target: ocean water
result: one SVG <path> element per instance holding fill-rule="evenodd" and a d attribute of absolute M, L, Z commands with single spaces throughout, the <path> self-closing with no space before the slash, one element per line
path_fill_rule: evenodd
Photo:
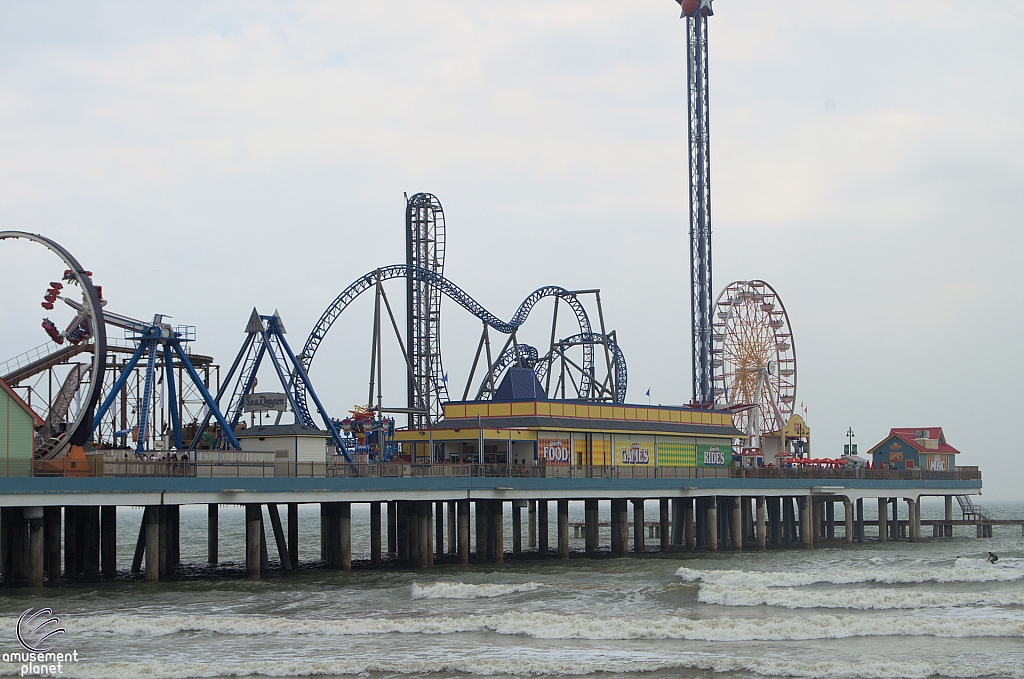
<path fill-rule="evenodd" d="M 189 564 L 177 580 L 151 585 L 125 573 L 116 582 L 76 582 L 37 591 L 4 587 L 0 595 L 0 653 L 17 652 L 16 619 L 27 608 L 51 607 L 68 634 L 54 638 L 54 651 L 78 651 L 78 661 L 62 665 L 63 676 L 96 678 L 149 677 L 366 677 L 371 679 L 538 676 L 667 678 L 672 677 L 1024 677 L 1024 539 L 1019 526 L 995 527 L 993 539 L 976 539 L 973 527 L 957 527 L 954 538 L 905 542 L 734 553 L 574 557 L 568 562 L 524 558 L 498 566 L 441 564 L 423 571 L 392 565 L 382 570 L 329 571 L 318 567 L 318 507 L 304 507 L 300 513 L 302 569 L 253 581 L 243 578 L 243 509 L 221 508 L 221 565 L 215 571 L 206 567 L 206 507 L 182 508 L 182 561 Z M 119 511 L 119 568 L 128 568 L 142 510 Z M 354 505 L 354 556 L 358 559 L 368 548 L 368 516 Z M 990 505 L 996 516 L 1024 517 L 1024 503 Z M 925 501 L 922 518 L 939 517 L 942 503 Z M 21 663 L 0 663 L 0 675 L 19 676 Z M 994 566 L 984 560 L 989 550 L 1001 556 Z M 573 520 L 582 520 L 582 505 L 572 505 Z M 657 516 L 656 503 L 649 504 L 648 517 Z M 511 529 L 506 527 L 506 547 L 511 548 Z"/>

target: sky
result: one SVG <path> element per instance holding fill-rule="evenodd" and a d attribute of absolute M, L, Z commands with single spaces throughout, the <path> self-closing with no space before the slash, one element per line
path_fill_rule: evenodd
<path fill-rule="evenodd" d="M 444 205 L 447 225 L 446 275 L 498 316 L 509 319 L 522 299 L 542 285 L 601 289 L 604 313 L 629 361 L 629 401 L 677 404 L 690 400 L 685 31 L 672 0 L 472 2 L 415 3 L 283 2 L 106 3 L 0 2 L 0 228 L 42 233 L 65 245 L 94 275 L 114 311 L 143 319 L 162 312 L 198 329 L 194 350 L 229 366 L 242 341 L 250 310 L 281 311 L 292 344 L 299 346 L 330 301 L 353 280 L 376 267 L 404 261 L 404 193 L 433 192 Z M 982 466 L 986 498 L 1020 500 L 1024 475 L 1019 441 L 1024 231 L 1024 6 L 1016 2 L 923 1 L 839 3 L 718 1 L 709 26 L 714 289 L 736 280 L 764 279 L 777 290 L 788 310 L 798 361 L 797 400 L 807 406 L 814 456 L 838 456 L 850 426 L 864 451 L 895 427 L 943 427 L 962 464 Z M 29 245 L 0 245 L 0 353 L 5 359 L 44 342 L 38 300 L 60 263 Z M 366 402 L 373 299 L 364 295 L 332 329 L 313 363 L 312 378 L 332 413 Z M 479 334 L 478 322 L 446 301 L 441 329 L 445 366 L 460 396 Z M 404 374 L 393 345 L 385 369 L 385 400 L 404 406 Z M 547 346 L 549 307 L 523 328 L 522 341 Z M 388 292 L 401 309 L 401 285 Z"/>

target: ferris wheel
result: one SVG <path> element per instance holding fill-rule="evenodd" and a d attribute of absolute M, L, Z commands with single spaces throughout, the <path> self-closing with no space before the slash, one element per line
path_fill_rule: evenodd
<path fill-rule="evenodd" d="M 734 426 L 747 434 L 750 445 L 754 445 L 762 434 L 781 431 L 793 413 L 796 391 L 797 366 L 791 326 L 784 305 L 775 290 L 763 280 L 735 281 L 724 289 L 716 301 L 713 325 L 713 361 L 716 402 L 723 405 L 750 404 L 757 406 L 734 413 Z"/>

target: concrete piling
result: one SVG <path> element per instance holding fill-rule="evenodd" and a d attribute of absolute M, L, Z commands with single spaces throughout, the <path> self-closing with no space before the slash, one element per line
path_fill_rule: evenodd
<path fill-rule="evenodd" d="M 293 568 L 298 566 L 299 558 L 299 535 L 298 512 L 298 503 L 287 503 L 287 509 L 288 531 L 288 554 Z"/>
<path fill-rule="evenodd" d="M 564 560 L 569 559 L 569 533 L 568 510 L 568 500 L 560 500 L 557 501 L 557 525 L 558 551 L 559 559 Z"/>
<path fill-rule="evenodd" d="M 398 531 L 397 516 L 397 502 L 393 501 L 387 501 L 387 526 L 388 548 L 388 553 L 394 555 L 398 555 L 397 540 Z"/>
<path fill-rule="evenodd" d="M 465 565 L 469 564 L 470 544 L 469 530 L 470 526 L 470 501 L 468 500 L 459 500 L 457 504 L 458 522 L 458 551 L 460 564 Z"/>
<path fill-rule="evenodd" d="M 878 498 L 878 533 L 880 542 L 886 542 L 888 538 L 888 522 L 887 518 L 888 510 L 888 498 Z"/>
<path fill-rule="evenodd" d="M 694 500 L 687 498 L 680 501 L 682 506 L 682 512 L 681 517 L 683 526 L 682 533 L 687 550 L 692 551 L 696 550 L 696 541 L 697 537 L 696 520 L 694 504 Z M 673 526 L 673 533 L 676 531 Z"/>
<path fill-rule="evenodd" d="M 52 585 L 61 582 L 61 507 L 44 507 L 44 555 L 46 574 L 47 578 Z"/>
<path fill-rule="evenodd" d="M 597 550 L 599 542 L 599 521 L 598 500 L 593 500 L 589 499 L 585 501 L 585 552 L 591 554 Z"/>
<path fill-rule="evenodd" d="M 633 500 L 633 521 L 634 525 L 633 536 L 633 552 L 637 554 L 644 553 L 645 549 L 644 538 L 644 519 L 645 515 L 644 508 L 644 499 Z"/>
<path fill-rule="evenodd" d="M 447 540 L 448 538 L 447 551 L 448 554 L 458 554 L 458 542 L 457 531 L 458 522 L 457 501 L 447 501 Z"/>
<path fill-rule="evenodd" d="M 549 557 L 549 519 L 548 512 L 549 504 L 547 500 L 540 500 L 536 502 L 536 515 L 537 547 L 539 555 L 544 558 Z"/>
<path fill-rule="evenodd" d="M 853 503 L 848 499 L 843 499 L 844 511 L 844 524 L 845 542 L 851 545 L 854 541 L 854 534 L 855 530 L 854 525 L 854 520 Z"/>
<path fill-rule="evenodd" d="M 147 506 L 144 515 L 145 537 L 145 577 L 148 582 L 158 582 L 160 573 L 159 568 L 159 533 L 159 506 Z"/>
<path fill-rule="evenodd" d="M 101 571 L 104 578 L 116 578 L 117 548 L 117 535 L 116 526 L 117 506 L 101 506 L 100 511 L 100 520 L 101 532 L 100 545 Z"/>
<path fill-rule="evenodd" d="M 382 531 L 381 502 L 370 502 L 370 524 L 371 566 L 378 567 L 382 565 Z"/>
<path fill-rule="evenodd" d="M 742 504 L 740 496 L 732 498 L 731 516 L 732 520 L 731 534 L 734 551 L 743 551 L 743 536 L 744 534 L 742 524 Z"/>
<path fill-rule="evenodd" d="M 763 495 L 756 498 L 756 535 L 757 549 L 765 552 L 767 540 L 766 505 L 766 499 Z"/>
<path fill-rule="evenodd" d="M 669 521 L 670 511 L 670 500 L 667 498 L 659 498 L 659 517 L 660 549 L 663 553 L 669 551 L 672 536 L 671 532 L 673 529 Z"/>
<path fill-rule="evenodd" d="M 707 517 L 708 548 L 710 552 L 717 552 L 719 547 L 717 506 L 718 504 L 717 497 L 712 496 L 708 502 L 706 513 Z"/>
<path fill-rule="evenodd" d="M 262 513 L 260 504 L 249 503 L 245 505 L 246 523 L 246 562 L 248 577 L 252 579 L 260 579 L 261 563 L 261 537 Z"/>
<path fill-rule="evenodd" d="M 528 503 L 528 548 L 531 549 L 537 548 L 537 500 L 530 500 Z"/>
<path fill-rule="evenodd" d="M 493 560 L 496 563 L 503 563 L 503 556 L 504 546 L 503 539 L 504 535 L 503 504 L 502 500 L 493 500 L 492 505 L 491 518 L 492 522 Z"/>
<path fill-rule="evenodd" d="M 216 566 L 219 560 L 219 505 L 211 502 L 208 506 L 208 564 Z"/>

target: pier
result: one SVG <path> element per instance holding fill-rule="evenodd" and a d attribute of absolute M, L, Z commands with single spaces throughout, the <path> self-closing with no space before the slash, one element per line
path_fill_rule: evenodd
<path fill-rule="evenodd" d="M 822 542 L 862 543 L 869 539 L 921 541 L 923 526 L 934 525 L 933 536 L 953 525 L 978 525 L 980 536 L 991 536 L 991 525 L 1024 522 L 952 518 L 953 498 L 980 491 L 980 474 L 964 469 L 960 473 L 888 472 L 885 478 L 841 477 L 816 478 L 801 470 L 777 470 L 771 477 L 749 478 L 738 470 L 689 470 L 691 475 L 637 476 L 609 473 L 609 468 L 569 467 L 555 476 L 496 473 L 493 467 L 466 465 L 459 475 L 434 475 L 428 467 L 406 475 L 371 475 L 368 466 L 337 476 L 290 477 L 243 475 L 240 467 L 234 476 L 205 475 L 186 466 L 182 475 L 0 478 L 0 562 L 5 582 L 38 586 L 68 578 L 110 578 L 116 574 L 116 518 L 118 507 L 145 507 L 130 568 L 148 581 L 158 581 L 173 573 L 180 563 L 179 511 L 182 505 L 208 506 L 208 563 L 219 563 L 219 506 L 242 505 L 246 508 L 244 563 L 249 577 L 258 578 L 270 568 L 272 555 L 281 570 L 294 570 L 301 554 L 318 553 L 325 568 L 352 569 L 352 504 L 370 505 L 370 567 L 381 567 L 385 559 L 413 568 L 430 568 L 442 554 L 461 563 L 501 564 L 505 558 L 536 549 L 537 558 L 568 559 L 571 527 L 585 538 L 584 556 L 608 548 L 613 555 L 657 551 L 733 551 L 790 548 L 810 549 Z M 320 508 L 320 545 L 298 544 L 298 504 L 317 504 Z M 926 496 L 945 496 L 948 511 L 944 520 L 921 521 L 919 517 L 920 499 Z M 569 523 L 569 501 L 586 503 L 584 523 Z M 877 503 L 882 521 L 866 520 L 864 503 Z M 890 518 L 900 502 L 908 508 L 909 521 Z M 603 525 L 598 519 L 601 502 L 610 508 L 611 521 Z M 658 515 L 647 517 L 644 502 L 658 500 Z M 610 543 L 600 544 L 601 527 L 610 528 Z M 512 536 L 505 535 L 505 513 L 511 514 Z"/>

